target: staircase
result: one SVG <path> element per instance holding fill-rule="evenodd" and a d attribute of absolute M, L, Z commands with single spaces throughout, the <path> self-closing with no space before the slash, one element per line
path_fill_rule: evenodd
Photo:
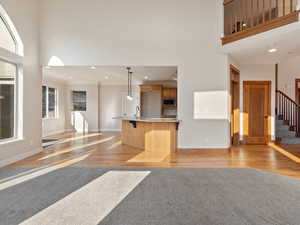
<path fill-rule="evenodd" d="M 281 91 L 277 90 L 276 93 L 276 139 L 278 143 L 283 144 L 300 144 L 300 106 L 294 101 Z"/>

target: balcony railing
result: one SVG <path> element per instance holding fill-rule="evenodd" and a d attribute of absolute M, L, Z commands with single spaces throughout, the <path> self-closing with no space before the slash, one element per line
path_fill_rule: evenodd
<path fill-rule="evenodd" d="M 269 30 L 284 25 L 288 24 L 292 22 L 298 21 L 298 17 L 297 4 L 298 0 L 224 0 L 224 33 L 223 44 L 249 36 Z M 238 34 L 241 33 L 245 33 L 239 39 Z M 256 32 L 252 31 L 256 28 L 261 29 Z M 264 29 L 263 25 L 270 25 Z M 291 20 L 290 16 L 294 16 L 292 20 Z M 282 24 L 279 22 L 282 20 Z M 225 38 L 229 37 L 229 39 Z"/>

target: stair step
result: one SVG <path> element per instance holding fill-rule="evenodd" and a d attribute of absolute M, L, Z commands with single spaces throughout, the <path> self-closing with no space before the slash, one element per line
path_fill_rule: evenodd
<path fill-rule="evenodd" d="M 295 137 L 291 138 L 293 137 L 285 137 L 281 138 L 280 144 L 298 144 L 296 145 L 300 144 L 300 138 Z"/>
<path fill-rule="evenodd" d="M 286 137 L 297 138 L 295 134 L 295 132 L 289 132 L 291 131 L 286 132 L 278 131 L 276 133 L 277 136 L 285 138 L 283 137 Z"/>
<path fill-rule="evenodd" d="M 278 120 L 283 120 L 283 115 L 279 115 L 277 116 Z"/>

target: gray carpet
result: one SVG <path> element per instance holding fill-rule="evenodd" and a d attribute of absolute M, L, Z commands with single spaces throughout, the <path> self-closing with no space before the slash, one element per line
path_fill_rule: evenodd
<path fill-rule="evenodd" d="M 268 225 L 300 225 L 300 180 L 282 176 L 254 169 L 157 169 L 149 169 L 89 168 L 69 167 L 60 169 L 10 187 L 0 191 L 0 225 L 13 225 L 18 224 L 50 206 L 100 177 L 107 172 L 119 170 L 142 171 L 152 171 L 136 188 L 101 221 L 99 221 L 98 225 Z M 0 180 L 26 172 L 31 173 L 29 169 L 6 169 L 0 169 Z M 71 218 L 63 224 L 73 225 Z M 84 225 L 92 224 L 88 219 Z M 121 181 L 118 185 L 122 185 Z"/>

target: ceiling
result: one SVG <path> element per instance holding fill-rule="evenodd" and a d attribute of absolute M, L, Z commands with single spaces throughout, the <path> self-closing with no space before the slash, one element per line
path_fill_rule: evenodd
<path fill-rule="evenodd" d="M 230 54 L 238 63 L 243 64 L 274 64 L 279 63 L 290 58 L 300 55 L 300 22 L 296 22 L 282 27 L 247 38 L 225 45 L 224 44 L 223 51 L 226 53 Z M 272 48 L 276 48 L 278 52 L 270 53 L 267 51 Z"/>
<path fill-rule="evenodd" d="M 120 85 L 127 84 L 128 76 L 127 70 L 125 66 L 85 66 L 62 66 L 58 67 L 43 67 L 43 75 L 44 79 L 48 79 L 62 81 L 68 83 L 79 83 L 83 84 L 92 83 L 98 83 L 110 85 Z M 165 66 L 160 67 L 152 66 L 132 66 L 131 69 L 133 73 L 133 84 L 139 84 L 151 81 L 173 81 L 177 79 L 177 67 Z"/>

